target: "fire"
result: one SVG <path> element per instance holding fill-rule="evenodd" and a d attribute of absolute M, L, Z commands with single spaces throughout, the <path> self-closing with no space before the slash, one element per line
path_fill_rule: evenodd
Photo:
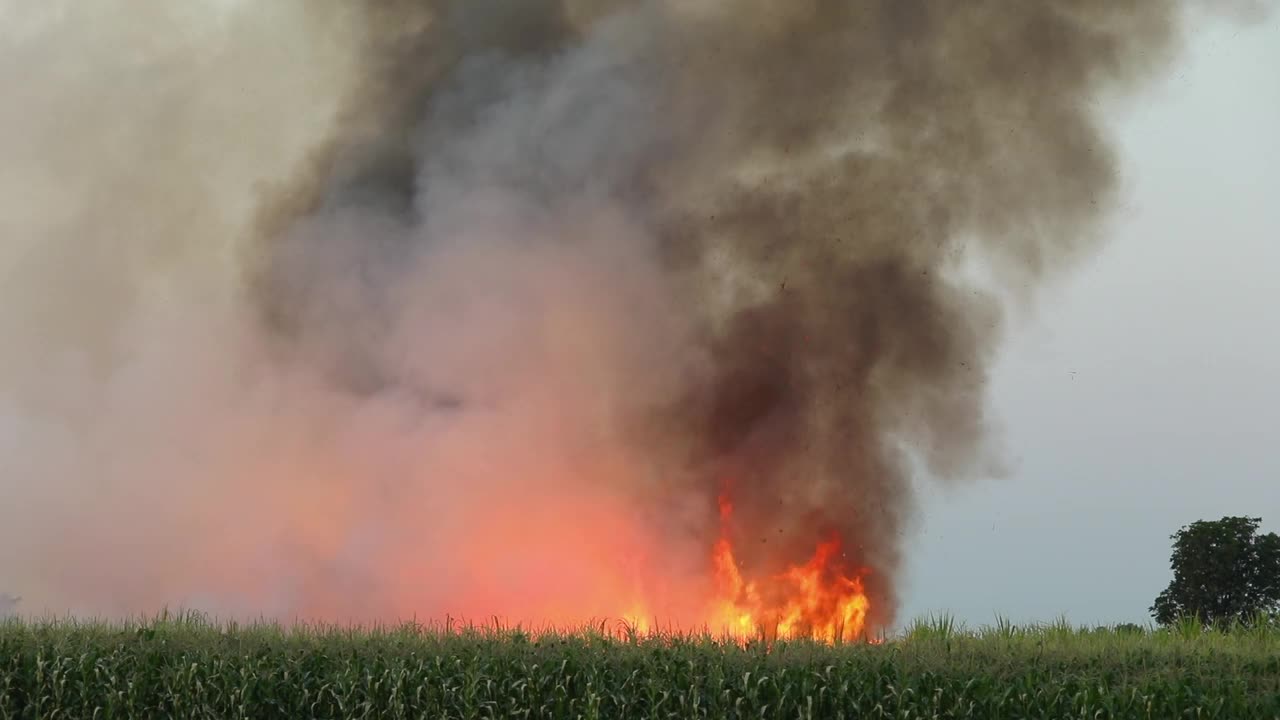
<path fill-rule="evenodd" d="M 385 561 L 415 570 L 400 574 L 400 584 L 387 590 L 400 604 L 391 614 L 458 618 L 464 623 L 498 621 L 503 626 L 538 630 L 596 628 L 625 637 L 705 630 L 737 642 L 807 639 L 830 643 L 863 641 L 871 605 L 863 584 L 866 572 L 846 558 L 840 536 L 822 538 L 791 563 L 766 574 L 741 561 L 745 553 L 733 543 L 746 514 L 735 515 L 727 486 L 719 499 L 719 518 L 707 536 L 681 538 L 679 544 L 664 544 L 665 538 L 655 538 L 628 500 L 602 490 L 573 487 L 558 495 L 529 495 L 467 516 L 482 519 L 468 526 L 468 543 L 458 545 L 449 565 L 416 565 L 414 556 L 395 556 Z M 322 619 L 339 613 L 342 606 L 316 606 L 310 616 Z"/>
<path fill-rule="evenodd" d="M 719 498 L 721 534 L 713 549 L 712 564 L 717 594 L 713 616 L 716 624 L 738 639 L 762 637 L 766 640 L 808 638 L 830 643 L 852 641 L 862 637 L 870 604 L 859 576 L 849 577 L 842 571 L 840 538 L 834 537 L 819 544 L 809 560 L 762 581 L 748 581 L 743 578 L 727 530 L 733 505 L 725 492 Z"/>

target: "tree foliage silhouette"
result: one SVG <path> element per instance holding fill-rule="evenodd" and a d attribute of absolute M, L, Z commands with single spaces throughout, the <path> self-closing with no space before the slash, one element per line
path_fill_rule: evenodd
<path fill-rule="evenodd" d="M 1198 521 L 1183 527 L 1170 538 L 1174 540 L 1171 562 L 1174 578 L 1149 609 L 1153 617 L 1160 625 L 1169 625 L 1183 618 L 1195 618 L 1207 626 L 1237 621 L 1248 624 L 1260 615 L 1275 617 L 1280 611 L 1280 537 L 1275 533 L 1259 534 L 1260 518 L 1228 516 L 1216 521 Z"/>

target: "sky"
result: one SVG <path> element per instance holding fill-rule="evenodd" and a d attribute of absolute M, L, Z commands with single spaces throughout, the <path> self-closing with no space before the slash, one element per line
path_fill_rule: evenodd
<path fill-rule="evenodd" d="M 997 615 L 1018 622 L 1049 622 L 1062 616 L 1075 623 L 1149 622 L 1148 607 L 1170 580 L 1170 535 L 1186 523 L 1230 515 L 1261 516 L 1265 531 L 1280 531 L 1280 323 L 1272 318 L 1280 300 L 1280 17 L 1248 28 L 1210 22 L 1193 34 L 1181 65 L 1150 90 L 1107 112 L 1119 146 L 1124 196 L 1119 210 L 1110 218 L 1107 248 L 1039 298 L 1035 312 L 1016 321 L 992 378 L 992 404 L 1010 467 L 1008 476 L 958 488 L 924 484 L 921 528 L 911 544 L 902 618 L 948 613 L 970 626 L 993 624 Z"/>

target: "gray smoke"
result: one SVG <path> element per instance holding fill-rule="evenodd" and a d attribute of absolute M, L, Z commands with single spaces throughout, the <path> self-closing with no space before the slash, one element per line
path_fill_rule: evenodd
<path fill-rule="evenodd" d="M 5 12 L 26 19 L 4 37 L 3 87 L 28 95 L 0 115 L 6 151 L 26 148 L 0 179 L 5 214 L 7 284 L 0 425 L 8 428 L 0 466 L 23 510 L 1 512 L 0 579 L 49 605 L 128 613 L 182 600 L 228 612 L 341 618 L 496 613 L 552 622 L 630 611 L 620 600 L 696 621 L 681 597 L 705 579 L 720 491 L 734 496 L 733 534 L 745 575 L 759 578 L 803 559 L 832 532 L 843 538 L 842 572 L 865 574 L 874 626 L 893 622 L 903 540 L 915 517 L 909 463 L 919 457 L 932 477 L 955 482 L 995 471 L 984 390 L 1008 303 L 1031 301 L 1035 286 L 1093 251 L 1114 191 L 1115 158 L 1099 125 L 1098 100 L 1132 89 L 1169 64 L 1178 49 L 1182 6 L 1172 0 L 659 2 L 590 0 L 217 3 L 193 3 L 189 14 L 108 3 L 93 11 L 67 2 L 43 18 L 12 1 Z"/>

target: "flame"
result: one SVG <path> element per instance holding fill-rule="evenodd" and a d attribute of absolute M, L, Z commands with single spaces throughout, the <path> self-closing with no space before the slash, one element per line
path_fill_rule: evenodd
<path fill-rule="evenodd" d="M 730 636 L 742 640 L 758 637 L 768 640 L 808 638 L 830 643 L 854 641 L 863 635 L 870 604 L 859 576 L 849 577 L 841 570 L 841 541 L 838 535 L 820 543 L 808 561 L 760 581 L 744 580 L 728 534 L 728 524 L 732 514 L 732 504 L 726 491 L 719 496 L 721 534 L 713 548 L 712 565 L 717 594 L 713 615 L 716 624 L 724 628 Z"/>
<path fill-rule="evenodd" d="M 596 628 L 624 637 L 704 629 L 734 642 L 810 639 L 828 643 L 875 641 L 864 636 L 871 606 L 863 585 L 866 572 L 844 558 L 842 538 L 833 535 L 816 542 L 809 556 L 774 573 L 761 573 L 741 563 L 730 529 L 741 526 L 726 484 L 718 499 L 718 527 L 713 524 L 710 535 L 674 546 L 654 537 L 627 497 L 616 497 L 601 489 L 567 488 L 562 494 L 531 493 L 468 515 L 467 542 L 456 545 L 452 564 L 432 566 L 410 555 L 390 557 L 383 561 L 405 568 L 398 585 L 386 589 L 398 602 L 391 615 L 459 618 L 462 623 L 498 621 L 503 626 L 534 630 Z M 323 619 L 341 613 L 342 605 L 312 607 L 310 616 Z M 428 533 L 447 531 L 437 523 L 423 528 Z"/>

